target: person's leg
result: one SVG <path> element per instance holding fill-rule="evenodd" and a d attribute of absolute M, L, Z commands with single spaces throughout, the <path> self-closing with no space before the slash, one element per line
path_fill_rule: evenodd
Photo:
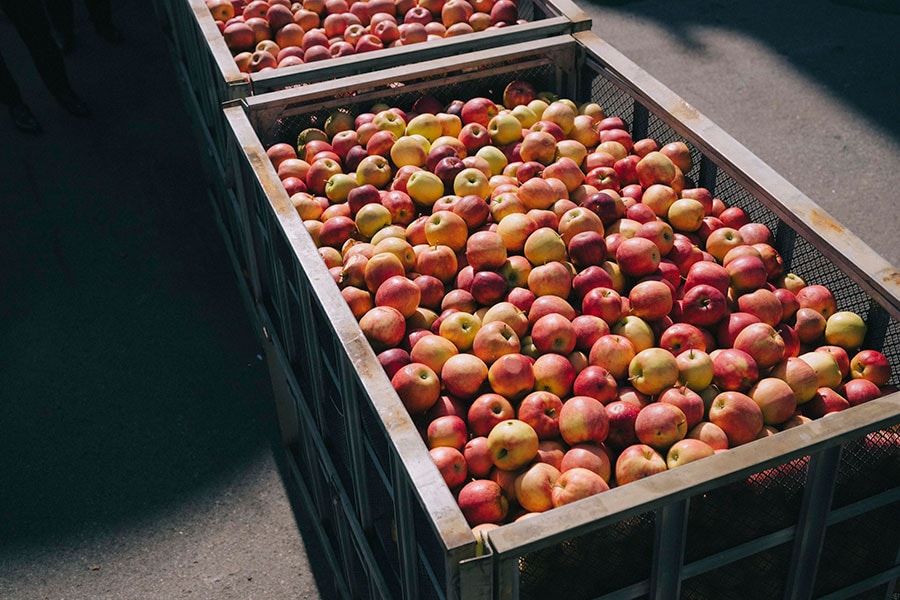
<path fill-rule="evenodd" d="M 86 105 L 80 100 L 73 90 L 67 73 L 62 53 L 53 40 L 50 30 L 50 23 L 44 11 L 35 9 L 32 5 L 11 0 L 0 0 L 0 4 L 26 45 L 38 72 L 46 86 L 67 111 L 78 116 L 88 116 L 90 112 Z"/>
<path fill-rule="evenodd" d="M 44 0 L 44 4 L 51 24 L 59 37 L 61 47 L 63 52 L 67 53 L 74 49 L 75 44 L 74 15 L 74 7 L 73 0 Z"/>
<path fill-rule="evenodd" d="M 0 55 L 0 103 L 7 106 L 15 126 L 21 130 L 30 133 L 40 133 L 42 129 L 39 123 L 23 100 L 20 90 L 2 55 Z"/>

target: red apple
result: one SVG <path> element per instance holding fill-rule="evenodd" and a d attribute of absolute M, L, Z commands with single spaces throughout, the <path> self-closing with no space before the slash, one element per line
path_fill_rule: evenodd
<path fill-rule="evenodd" d="M 562 473 L 555 482 L 552 492 L 552 507 L 559 507 L 596 494 L 609 490 L 609 486 L 603 478 L 595 472 L 583 467 L 575 467 Z M 505 0 L 497 0 L 500 2 Z"/>
<path fill-rule="evenodd" d="M 666 471 L 668 467 L 665 459 L 660 453 L 650 446 L 642 443 L 637 443 L 624 448 L 617 457 L 614 470 L 616 483 L 620 486 Z"/>
<path fill-rule="evenodd" d="M 519 404 L 516 415 L 518 419 L 531 425 L 540 440 L 550 440 L 559 436 L 559 417 L 563 404 L 559 396 L 551 392 L 545 391 L 535 391 L 524 397 Z"/>
<path fill-rule="evenodd" d="M 718 426 L 726 433 L 729 443 L 729 447 L 735 447 L 754 440 L 762 429 L 764 424 L 763 414 L 760 406 L 745 394 L 738 391 L 725 391 L 716 396 L 709 410 L 709 421 Z"/>
<path fill-rule="evenodd" d="M 493 462 L 491 457 L 486 435 L 471 437 L 465 446 L 463 452 L 466 462 L 468 474 L 475 478 L 483 478 L 487 477 L 493 468 Z"/>
<path fill-rule="evenodd" d="M 662 453 L 678 440 L 683 439 L 688 430 L 687 419 L 683 411 L 675 404 L 656 402 L 648 405 L 641 409 L 635 421 L 635 432 L 640 443 L 647 445 Z"/>
<path fill-rule="evenodd" d="M 711 355 L 714 369 L 714 382 L 721 390 L 746 392 L 759 379 L 759 368 L 752 356 L 745 351 L 733 348 L 725 348 L 714 351 Z"/>
<path fill-rule="evenodd" d="M 493 481 L 485 479 L 476 479 L 466 484 L 460 489 L 457 499 L 458 504 L 469 525 L 473 527 L 482 523 L 501 523 L 505 518 L 508 511 L 508 501 L 499 485 Z"/>
<path fill-rule="evenodd" d="M 603 404 L 596 399 L 586 396 L 573 396 L 565 401 L 559 413 L 559 418 L 558 422 L 560 435 L 567 444 L 572 445 L 586 442 L 603 443 L 609 431 L 609 419 Z"/>
<path fill-rule="evenodd" d="M 462 452 L 455 448 L 444 446 L 438 446 L 429 450 L 429 454 L 440 472 L 447 486 L 452 490 L 457 488 L 465 482 L 468 476 L 467 462 Z"/>

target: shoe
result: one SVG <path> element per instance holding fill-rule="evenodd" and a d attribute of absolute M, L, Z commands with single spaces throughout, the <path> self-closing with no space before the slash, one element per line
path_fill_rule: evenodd
<path fill-rule="evenodd" d="M 71 114 L 80 117 L 89 117 L 91 112 L 87 105 L 79 98 L 73 90 L 67 88 L 55 94 L 56 99 L 65 110 Z"/>
<path fill-rule="evenodd" d="M 43 132 L 42 127 L 28 107 L 28 106 L 21 102 L 10 107 L 9 111 L 15 126 L 21 131 L 32 134 L 39 134 Z"/>
<path fill-rule="evenodd" d="M 114 44 L 120 44 L 124 42 L 124 36 L 119 29 L 115 27 L 112 23 L 96 24 L 95 26 L 95 30 L 98 35 L 109 43 Z"/>

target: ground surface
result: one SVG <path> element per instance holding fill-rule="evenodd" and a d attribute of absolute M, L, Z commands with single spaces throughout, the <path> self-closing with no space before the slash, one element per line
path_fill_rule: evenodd
<path fill-rule="evenodd" d="M 294 517 L 273 450 L 276 427 L 268 374 L 199 177 L 200 162 L 167 54 L 149 4 L 126 0 L 115 6 L 127 43 L 114 49 L 93 36 L 79 7 L 79 48 L 67 59 L 75 82 L 96 115 L 88 120 L 72 119 L 54 104 L 36 78 L 9 24 L 0 16 L 0 50 L 15 69 L 30 104 L 47 132 L 37 139 L 20 135 L 0 114 L 0 201 L 0 489 L 0 599 L 266 599 L 319 597 L 302 533 L 305 515 Z M 897 191 L 900 187 L 900 56 L 892 34 L 900 29 L 899 15 L 856 5 L 806 1 L 791 4 L 644 0 L 624 3 L 581 3 L 594 19 L 593 30 L 712 119 L 817 202 L 894 265 L 900 265 Z"/>

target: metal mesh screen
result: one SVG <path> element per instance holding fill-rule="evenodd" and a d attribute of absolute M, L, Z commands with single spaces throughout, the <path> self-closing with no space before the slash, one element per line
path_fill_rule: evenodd
<path fill-rule="evenodd" d="M 686 580 L 682 584 L 681 599 L 686 600 L 745 600 L 749 598 L 780 598 L 784 596 L 784 584 L 791 557 L 791 544 L 782 544 L 751 556 L 741 561 L 723 566 Z"/>
<path fill-rule="evenodd" d="M 653 552 L 655 519 L 655 514 L 651 512 L 618 522 L 593 533 L 573 538 L 520 557 L 520 597 L 524 600 L 538 600 L 550 597 L 576 600 L 594 598 L 638 583 L 649 578 Z"/>

